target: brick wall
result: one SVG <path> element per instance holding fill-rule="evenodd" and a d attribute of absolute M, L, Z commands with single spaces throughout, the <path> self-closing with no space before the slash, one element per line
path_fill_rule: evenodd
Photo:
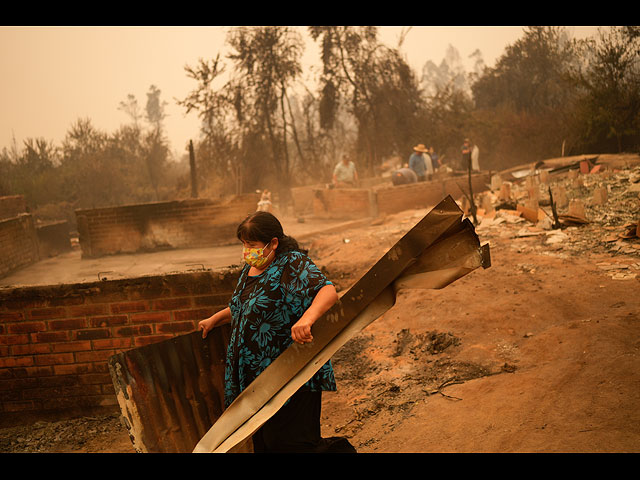
<path fill-rule="evenodd" d="M 435 205 L 449 194 L 456 200 L 464 196 L 460 186 L 464 188 L 464 192 L 468 191 L 468 176 L 459 177 L 449 177 L 411 184 L 394 186 L 386 186 L 376 189 L 377 207 L 379 214 L 387 214 L 396 213 L 402 210 L 424 208 Z M 487 190 L 490 183 L 490 174 L 472 174 L 472 186 L 474 194 Z"/>
<path fill-rule="evenodd" d="M 249 194 L 234 197 L 224 201 L 216 201 L 208 199 L 194 199 L 166 202 L 160 202 L 104 208 L 76 210 L 76 214 L 82 255 L 89 258 L 112 254 L 141 252 L 170 248 L 182 248 L 212 246 L 234 243 L 237 225 L 250 213 L 255 211 L 259 200 L 259 194 Z"/>
<path fill-rule="evenodd" d="M 314 207 L 314 191 L 323 188 L 323 185 L 309 185 L 311 186 L 294 187 L 291 189 L 294 215 L 299 215 L 312 214 Z"/>
<path fill-rule="evenodd" d="M 313 201 L 313 213 L 315 217 L 321 218 L 344 219 L 356 219 L 376 216 L 376 205 L 375 198 L 372 191 L 368 189 L 344 188 L 328 189 L 315 189 Z"/>
<path fill-rule="evenodd" d="M 80 284 L 6 289 L 0 290 L 0 418 L 21 415 L 93 407 L 115 407 L 117 403 L 107 363 L 108 358 L 116 353 L 194 331 L 198 322 L 226 306 L 235 287 L 238 270 L 228 270 L 199 272 Z"/>
<path fill-rule="evenodd" d="M 22 213 L 27 213 L 25 198 L 21 195 L 15 195 L 11 196 L 4 196 L 0 197 L 0 220 L 9 218 L 13 218 Z"/>
<path fill-rule="evenodd" d="M 313 189 L 313 215 L 320 218 L 345 219 L 363 218 L 385 214 L 397 213 L 404 210 L 424 208 L 435 205 L 449 194 L 455 199 L 460 199 L 463 195 L 461 187 L 468 192 L 468 176 L 459 176 L 457 177 L 445 177 L 425 182 L 394 186 L 390 184 L 373 186 L 372 188 L 339 188 L 335 189 L 317 188 Z M 490 172 L 472 175 L 472 186 L 474 194 L 486 191 L 490 183 Z"/>
<path fill-rule="evenodd" d="M 37 262 L 39 258 L 38 242 L 33 220 L 30 214 L 22 213 L 12 218 L 0 220 L 0 278 L 24 266 Z"/>

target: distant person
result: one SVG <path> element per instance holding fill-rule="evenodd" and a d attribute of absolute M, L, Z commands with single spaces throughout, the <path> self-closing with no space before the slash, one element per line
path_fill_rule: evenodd
<path fill-rule="evenodd" d="M 397 170 L 392 173 L 391 179 L 394 186 L 414 183 L 418 182 L 418 178 L 415 172 L 411 169 L 406 167 Z"/>
<path fill-rule="evenodd" d="M 257 211 L 272 212 L 271 191 L 264 189 L 261 195 L 261 198 L 257 205 Z"/>
<path fill-rule="evenodd" d="M 470 140 L 466 137 L 461 148 L 462 160 L 462 164 L 464 169 L 470 169 L 471 165 L 471 151 Z"/>
<path fill-rule="evenodd" d="M 429 157 L 431 158 L 432 166 L 435 170 L 441 167 L 443 165 L 442 164 L 438 155 L 435 151 L 433 146 L 430 146 L 428 150 Z"/>
<path fill-rule="evenodd" d="M 426 155 L 428 151 L 422 143 L 413 148 L 414 151 L 410 157 L 409 162 L 409 166 L 415 173 L 417 175 L 418 181 L 425 181 L 428 175 L 430 176 L 433 172 L 430 156 Z"/>
<path fill-rule="evenodd" d="M 480 171 L 479 160 L 479 150 L 478 146 L 474 144 L 472 147 L 471 152 L 471 164 L 472 170 L 476 171 Z"/>
<path fill-rule="evenodd" d="M 477 146 L 471 144 L 469 138 L 466 138 L 461 148 L 463 163 L 464 168 L 476 171 L 480 171 L 479 162 L 479 150 Z"/>
<path fill-rule="evenodd" d="M 356 167 L 353 161 L 349 160 L 347 155 L 344 155 L 342 159 L 335 167 L 333 173 L 333 185 L 336 187 L 355 187 L 358 183 L 358 177 Z"/>

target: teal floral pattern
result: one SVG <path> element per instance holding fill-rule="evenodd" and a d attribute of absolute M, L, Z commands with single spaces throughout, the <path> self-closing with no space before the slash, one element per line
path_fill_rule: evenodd
<path fill-rule="evenodd" d="M 225 407 L 229 406 L 236 397 L 293 342 L 290 329 L 311 304 L 317 293 L 322 287 L 332 284 L 306 255 L 300 252 L 292 251 L 277 256 L 264 272 L 256 277 L 248 277 L 249 265 L 244 265 L 229 305 L 232 315 L 230 340 L 228 346 L 225 375 Z M 331 361 L 328 361 L 304 386 L 311 391 L 336 391 L 336 385 Z"/>

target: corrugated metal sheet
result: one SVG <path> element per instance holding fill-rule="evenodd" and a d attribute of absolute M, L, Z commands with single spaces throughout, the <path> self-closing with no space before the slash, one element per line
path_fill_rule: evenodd
<path fill-rule="evenodd" d="M 175 337 L 168 340 L 120 353 L 109 358 L 108 364 L 123 417 L 136 451 L 148 453 L 189 453 L 222 413 L 224 405 L 223 391 L 226 348 L 229 338 L 229 325 L 213 329 L 204 340 L 200 331 Z"/>

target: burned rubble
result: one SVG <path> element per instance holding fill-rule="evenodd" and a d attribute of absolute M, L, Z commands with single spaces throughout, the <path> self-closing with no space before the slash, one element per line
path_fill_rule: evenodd
<path fill-rule="evenodd" d="M 611 254 L 611 261 L 599 262 L 598 267 L 607 272 L 615 279 L 635 279 L 640 272 L 640 164 L 627 166 L 615 167 L 604 164 L 581 170 L 579 164 L 573 169 L 550 175 L 548 170 L 533 170 L 516 182 L 501 182 L 500 186 L 482 194 L 478 211 L 477 233 L 488 240 L 498 237 L 508 239 L 529 240 L 525 242 L 513 242 L 510 247 L 518 251 L 536 250 L 548 255 L 563 257 L 591 253 Z M 553 218 L 555 208 L 557 219 Z"/>

